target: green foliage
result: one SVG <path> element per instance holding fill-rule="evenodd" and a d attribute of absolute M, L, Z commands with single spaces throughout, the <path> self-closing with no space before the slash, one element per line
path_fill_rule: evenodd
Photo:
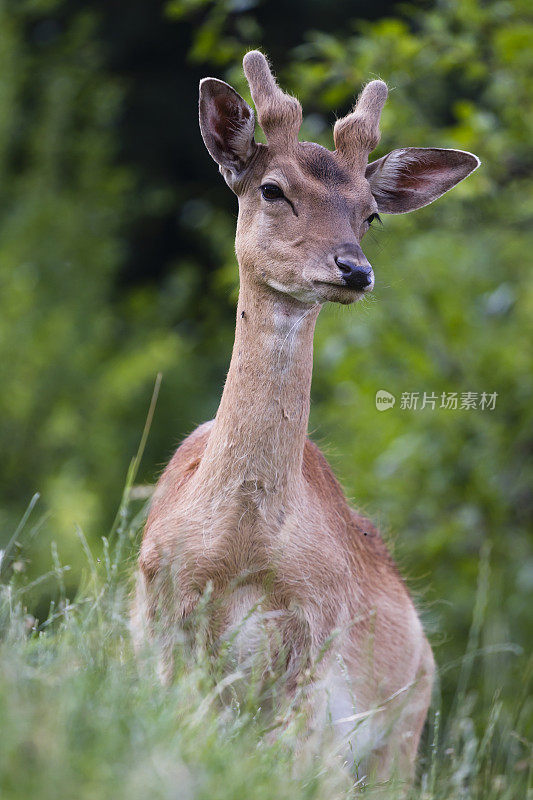
<path fill-rule="evenodd" d="M 126 252 L 125 232 L 132 224 L 135 175 L 118 160 L 117 121 L 123 100 L 123 87 L 105 74 L 93 15 L 84 11 L 65 23 L 41 19 L 42 10 L 62 10 L 62 3 L 20 4 L 5 0 L 0 5 L 0 100 L 3 106 L 0 127 L 0 285 L 0 355 L 2 390 L 0 397 L 0 433 L 2 502 L 0 544 L 9 537 L 22 511 L 35 491 L 41 492 L 43 506 L 53 514 L 36 539 L 32 560 L 36 575 L 49 561 L 51 539 L 58 540 L 64 559 L 73 561 L 72 584 L 78 579 L 75 525 L 83 525 L 94 535 L 112 512 L 120 482 L 138 442 L 139 428 L 157 371 L 168 372 L 162 406 L 168 424 L 155 437 L 152 464 L 162 462 L 196 414 L 198 422 L 213 413 L 215 389 L 199 400 L 198 390 L 218 372 L 200 353 L 202 343 L 172 327 L 176 316 L 186 307 L 196 276 L 183 262 L 156 294 L 150 287 L 136 287 L 117 298 L 117 282 Z M 228 223 L 221 221 L 216 229 L 224 232 Z M 210 335 L 206 313 L 205 336 Z"/>
<path fill-rule="evenodd" d="M 1 475 L 5 500 L 20 507 L 38 487 L 54 510 L 59 532 L 68 507 L 85 520 L 97 511 L 98 501 L 83 483 L 91 460 L 90 436 L 82 456 L 70 448 L 91 408 L 95 378 L 113 332 L 113 322 L 106 300 L 120 257 L 119 226 L 129 179 L 124 169 L 113 165 L 112 125 L 120 98 L 118 87 L 101 77 L 98 55 L 92 42 L 94 31 L 89 18 L 81 15 L 66 35 L 51 45 L 44 40 L 31 47 L 26 37 L 32 18 L 31 8 L 4 1 L 0 7 L 2 42 L 0 53 L 0 96 L 3 100 L 0 139 L 0 204 L 2 211 L 0 238 L 1 321 L 0 326 L 0 362 L 2 366 L 2 392 L 0 398 Z M 13 517 L 3 512 L 3 526 Z"/>

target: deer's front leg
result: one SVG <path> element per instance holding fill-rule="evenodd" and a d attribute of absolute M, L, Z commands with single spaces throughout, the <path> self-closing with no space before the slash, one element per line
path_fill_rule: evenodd
<path fill-rule="evenodd" d="M 172 563 L 170 559 L 152 558 L 149 563 L 141 561 L 141 568 L 137 576 L 136 587 L 131 616 L 131 628 L 135 650 L 138 654 L 147 643 L 153 643 L 158 649 L 158 666 L 159 676 L 166 685 L 172 680 L 174 664 L 174 648 L 185 641 L 187 623 L 197 607 L 202 594 L 187 580 L 185 572 L 176 562 Z"/>

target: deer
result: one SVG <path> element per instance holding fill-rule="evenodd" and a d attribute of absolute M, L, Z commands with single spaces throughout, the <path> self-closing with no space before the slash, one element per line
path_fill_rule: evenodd
<path fill-rule="evenodd" d="M 209 586 L 214 604 L 209 626 L 213 642 L 231 639 L 239 663 L 246 664 L 261 646 L 257 628 L 265 625 L 285 678 L 283 691 L 290 700 L 306 676 L 313 675 L 305 694 L 310 728 L 330 724 L 349 765 L 367 780 L 389 781 L 396 775 L 408 787 L 414 779 L 417 750 L 430 703 L 435 671 L 434 658 L 412 598 L 376 526 L 350 505 L 324 455 L 308 437 L 314 328 L 324 303 L 354 304 L 373 290 L 376 277 L 360 243 L 379 214 L 402 214 L 428 205 L 477 169 L 481 161 L 468 151 L 412 147 L 397 149 L 374 161 L 367 160 L 380 141 L 379 119 L 389 90 L 383 80 L 372 80 L 363 87 L 352 111 L 333 125 L 334 151 L 299 139 L 303 111 L 299 102 L 280 88 L 264 55 L 255 49 L 244 56 L 243 67 L 266 143 L 256 142 L 254 109 L 226 82 L 209 76 L 200 82 L 199 119 L 204 144 L 239 203 L 235 245 L 240 281 L 233 352 L 216 418 L 197 427 L 179 446 L 155 487 L 141 544 L 132 623 L 139 636 L 159 636 L 163 680 L 172 680 L 172 649 Z"/>

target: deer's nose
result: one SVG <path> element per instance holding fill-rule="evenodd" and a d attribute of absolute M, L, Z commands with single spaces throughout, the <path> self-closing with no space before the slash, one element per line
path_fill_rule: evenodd
<path fill-rule="evenodd" d="M 335 261 L 341 272 L 345 283 L 348 287 L 359 291 L 363 290 L 372 283 L 373 274 L 372 273 L 372 268 L 369 264 L 363 265 L 359 265 L 347 258 L 343 257 L 335 257 Z"/>

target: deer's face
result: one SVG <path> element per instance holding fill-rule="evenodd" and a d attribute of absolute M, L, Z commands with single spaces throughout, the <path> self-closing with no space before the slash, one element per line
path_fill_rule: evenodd
<path fill-rule="evenodd" d="M 361 240 L 378 215 L 377 204 L 365 178 L 352 175 L 333 154 L 318 144 L 298 143 L 290 154 L 270 153 L 267 146 L 257 152 L 256 160 L 239 192 L 239 219 L 237 228 L 236 249 L 241 269 L 272 288 L 307 303 L 321 303 L 328 300 L 345 304 L 353 302 L 372 290 L 374 283 L 373 271 L 361 248 Z"/>
<path fill-rule="evenodd" d="M 462 151 L 431 148 L 408 148 L 394 151 L 369 165 L 367 156 L 379 142 L 379 117 L 388 92 L 383 81 L 373 81 L 364 88 L 352 113 L 337 122 L 334 129 L 335 153 L 315 143 L 300 142 L 297 137 L 303 115 L 298 101 L 280 91 L 262 54 L 254 50 L 244 58 L 244 69 L 268 144 L 257 144 L 254 139 L 255 119 L 252 108 L 227 84 L 211 77 L 203 80 L 200 87 L 200 125 L 205 144 L 227 182 L 239 198 L 236 250 L 242 275 L 310 305 L 330 300 L 348 305 L 374 289 L 374 273 L 361 248 L 361 240 L 379 213 L 403 213 L 427 205 L 463 179 L 480 164 L 476 156 Z"/>

